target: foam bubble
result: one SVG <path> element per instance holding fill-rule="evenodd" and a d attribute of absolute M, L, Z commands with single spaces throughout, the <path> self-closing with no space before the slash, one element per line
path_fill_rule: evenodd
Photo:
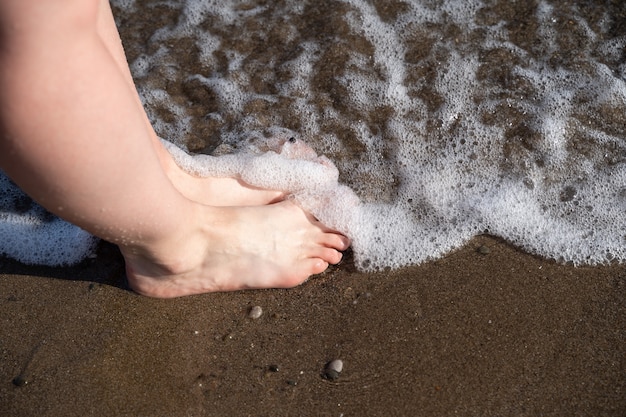
<path fill-rule="evenodd" d="M 83 230 L 52 215 L 36 204 L 8 179 L 4 173 L 0 171 L 0 254 L 16 259 L 27 264 L 39 264 L 55 266 L 76 264 L 93 253 L 98 240 Z"/>
<path fill-rule="evenodd" d="M 216 149 L 229 149 L 223 156 L 193 155 L 170 146 L 179 163 L 195 174 L 239 176 L 252 184 L 287 191 L 318 218 L 352 237 L 357 265 L 364 270 L 397 267 L 439 257 L 480 233 L 490 232 L 534 253 L 574 264 L 594 264 L 626 260 L 626 152 L 623 116 L 626 112 L 626 66 L 623 61 L 624 38 L 611 5 L 586 8 L 560 1 L 492 3 L 487 1 L 389 2 L 357 0 L 314 2 L 286 1 L 278 8 L 268 3 L 258 8 L 232 1 L 188 0 L 167 5 L 178 16 L 145 34 L 145 46 L 132 65 L 140 93 L 159 134 L 185 149 L 185 143 L 209 153 Z M 287 134 L 296 136 L 329 160 L 285 147 Z M 116 2 L 131 24 L 133 13 L 143 13 L 128 0 Z M 192 84 L 191 93 L 180 86 L 186 83 Z M 276 125 L 291 129 L 278 132 Z"/>
<path fill-rule="evenodd" d="M 316 8 L 300 2 L 287 2 L 281 11 L 270 7 L 239 9 L 234 1 L 204 6 L 202 17 L 184 18 L 185 27 L 168 32 L 172 38 L 189 36 L 212 54 L 200 53 L 211 71 L 193 75 L 217 95 L 219 123 L 220 140 L 238 150 L 250 143 L 249 137 L 274 125 L 295 125 L 302 138 L 336 164 L 343 185 L 296 158 L 286 158 L 278 152 L 250 157 L 236 156 L 229 172 L 259 184 L 292 190 L 308 209 L 352 238 L 359 267 L 372 269 L 400 266 L 438 257 L 484 231 L 504 237 L 519 246 L 542 255 L 575 263 L 596 263 L 625 258 L 621 232 L 608 226 L 625 224 L 622 187 L 624 155 L 622 117 L 626 107 L 622 57 L 623 37 L 612 37 L 607 19 L 592 21 L 574 7 L 559 3 L 494 5 L 480 1 L 440 1 L 436 8 L 428 2 L 388 3 L 351 0 L 327 3 L 338 10 L 332 23 L 316 22 L 322 33 L 312 33 L 302 20 L 318 18 Z M 250 45 L 250 38 L 269 39 L 276 27 L 285 28 L 286 55 L 257 54 Z M 227 74 L 214 69 L 215 55 L 227 57 Z M 524 37 L 515 32 L 514 14 L 526 22 Z M 298 173 L 296 183 L 281 182 L 285 171 Z M 254 79 L 259 67 L 267 74 L 260 88 Z M 186 17 L 199 3 L 189 0 L 181 13 Z M 222 163 L 206 159 L 203 164 L 217 166 Z M 211 28 L 201 24 L 210 15 Z M 578 53 L 568 56 L 575 42 Z M 247 109 L 255 102 L 252 115 Z"/>
<path fill-rule="evenodd" d="M 175 145 L 166 141 L 161 141 L 172 155 L 179 166 L 188 172 L 202 177 L 236 177 L 251 185 L 261 188 L 277 190 L 290 194 L 324 190 L 338 187 L 338 171 L 331 161 L 325 157 L 317 155 L 313 150 L 292 134 L 287 137 L 275 136 L 254 147 L 250 147 L 247 152 L 233 153 L 219 156 L 201 155 L 190 155 Z M 274 150 L 263 152 L 259 151 L 258 146 L 271 146 Z"/>

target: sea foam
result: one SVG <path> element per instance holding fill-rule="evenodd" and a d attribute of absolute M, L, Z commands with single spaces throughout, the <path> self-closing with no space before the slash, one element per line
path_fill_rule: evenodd
<path fill-rule="evenodd" d="M 39 264 L 57 266 L 74 264 L 93 254 L 96 245 L 97 239 L 81 229 L 54 216 L 35 203 L 16 186 L 4 173 L 0 170 L 0 254 L 16 259 L 27 264 Z"/>
<path fill-rule="evenodd" d="M 142 57 L 154 70 L 137 80 L 157 130 L 180 145 L 204 140 L 206 153 L 225 143 L 238 153 L 276 126 L 285 126 L 337 166 L 340 180 L 324 190 L 350 196 L 346 202 L 306 192 L 305 181 L 294 193 L 310 211 L 352 237 L 357 265 L 364 269 L 398 267 L 440 257 L 478 234 L 491 233 L 533 253 L 573 264 L 595 264 L 625 260 L 625 160 L 623 115 L 626 111 L 623 52 L 626 40 L 617 30 L 611 9 L 581 9 L 559 1 L 495 6 L 485 1 L 389 2 L 355 0 L 312 2 L 286 1 L 276 9 L 270 5 L 241 7 L 237 2 L 214 3 L 188 0 L 180 7 L 177 21 L 146 38 L 156 46 L 184 41 L 198 48 L 196 72 L 179 64 L 173 77 L 183 83 L 193 80 L 195 91 L 205 89 L 212 104 L 195 108 L 204 116 L 173 121 L 161 116 L 193 96 L 167 87 L 169 99 L 155 98 L 164 92 L 154 75 L 167 66 L 185 59 L 173 49 Z M 184 133 L 208 127 L 208 137 L 203 139 Z M 269 165 L 275 176 L 282 171 L 275 165 Z M 314 195 L 326 203 L 316 206 Z"/>
<path fill-rule="evenodd" d="M 127 26 L 142 21 L 140 36 L 127 48 L 136 83 L 156 131 L 174 144 L 169 147 L 179 163 L 195 175 L 235 175 L 254 185 L 284 190 L 322 221 L 352 237 L 357 267 L 366 270 L 401 267 L 440 257 L 479 234 L 490 233 L 538 255 L 578 265 L 626 261 L 626 130 L 623 120 L 626 109 L 626 65 L 623 54 L 626 42 L 614 4 L 590 7 L 559 1 L 493 3 L 488 1 L 381 1 L 349 0 L 285 1 L 280 3 L 188 0 L 181 2 L 159 2 L 140 8 L 132 1 L 113 1 L 119 19 Z M 288 153 L 291 136 L 313 148 L 313 154 Z M 138 15 L 152 13 L 170 18 L 148 23 Z"/>

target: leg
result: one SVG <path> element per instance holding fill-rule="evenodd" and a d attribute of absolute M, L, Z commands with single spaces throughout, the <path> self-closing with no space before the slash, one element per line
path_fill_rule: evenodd
<path fill-rule="evenodd" d="M 14 181 L 48 210 L 96 235 L 119 245 L 126 260 L 129 282 L 134 289 L 146 295 L 166 297 L 245 288 L 286 287 L 296 285 L 341 259 L 341 252 L 349 246 L 346 238 L 329 230 L 290 202 L 250 207 L 214 207 L 196 203 L 176 188 L 164 169 L 144 114 L 128 81 L 96 29 L 101 2 L 95 0 L 4 0 L 0 5 L 0 165 Z"/>
<path fill-rule="evenodd" d="M 152 142 L 159 157 L 160 161 L 168 176 L 178 190 L 189 198 L 207 205 L 224 206 L 259 205 L 281 201 L 284 197 L 283 193 L 276 191 L 259 189 L 246 184 L 236 178 L 200 178 L 190 175 L 179 168 L 172 159 L 168 152 L 163 147 L 157 137 L 143 109 L 141 101 L 137 93 L 131 73 L 127 63 L 121 40 L 119 36 L 108 0 L 100 0 L 97 26 L 99 35 L 127 83 L 132 90 L 137 104 L 145 118 L 145 122 L 151 135 Z"/>

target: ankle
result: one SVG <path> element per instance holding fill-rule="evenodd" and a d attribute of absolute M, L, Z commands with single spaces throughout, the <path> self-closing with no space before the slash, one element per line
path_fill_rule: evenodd
<path fill-rule="evenodd" d="M 179 221 L 175 223 L 170 230 L 160 230 L 158 234 L 150 239 L 128 246 L 120 245 L 120 249 L 135 273 L 154 276 L 183 274 L 205 254 L 207 243 L 207 234 L 210 230 L 206 227 L 211 223 L 212 208 L 190 201 L 190 209 L 185 215 L 181 214 Z"/>

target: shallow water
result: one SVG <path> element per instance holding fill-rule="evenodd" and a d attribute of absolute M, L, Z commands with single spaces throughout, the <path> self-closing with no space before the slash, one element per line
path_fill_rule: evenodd
<path fill-rule="evenodd" d="M 92 254 L 97 244 L 97 239 L 81 229 L 58 218 L 50 213 L 34 202 L 0 171 L 0 254 L 17 259 L 27 264 L 60 265 L 75 264 Z"/>
<path fill-rule="evenodd" d="M 529 1 L 525 2 L 420 0 L 408 1 L 365 0 L 255 1 L 148 1 L 118 0 L 113 2 L 132 70 L 147 110 L 159 135 L 195 153 L 242 153 L 258 150 L 265 139 L 279 131 L 303 140 L 338 166 L 340 183 L 349 186 L 362 202 L 356 207 L 347 188 L 295 193 L 319 218 L 353 237 L 356 262 L 363 269 L 397 267 L 439 257 L 481 232 L 497 235 L 530 252 L 574 264 L 594 264 L 626 260 L 626 122 L 626 4 L 620 1 Z M 315 196 L 326 203 L 316 207 Z"/>
<path fill-rule="evenodd" d="M 396 267 L 438 257 L 477 234 L 489 232 L 535 253 L 563 261 L 592 264 L 625 259 L 626 149 L 626 83 L 626 6 L 621 2 L 598 2 L 412 1 L 235 1 L 213 2 L 188 0 L 184 2 L 118 2 L 121 24 L 132 22 L 134 13 L 155 13 L 161 20 L 142 34 L 143 45 L 129 47 L 133 70 L 146 105 L 161 135 L 196 152 L 210 153 L 222 143 L 239 152 L 274 127 L 288 128 L 337 165 L 341 182 L 351 187 L 362 201 L 357 224 L 339 225 L 354 237 L 358 265 L 364 268 Z"/>

